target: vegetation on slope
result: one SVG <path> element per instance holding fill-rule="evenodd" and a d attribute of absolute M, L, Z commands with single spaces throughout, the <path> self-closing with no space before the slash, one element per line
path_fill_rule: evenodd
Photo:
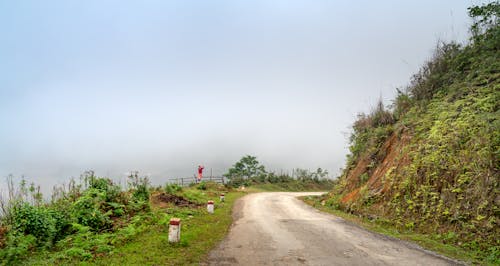
<path fill-rule="evenodd" d="M 232 204 L 242 193 L 228 192 L 228 188 L 212 183 L 203 183 L 187 188 L 182 188 L 176 185 L 154 188 L 150 187 L 148 181 L 134 173 L 129 177 L 129 189 L 123 190 L 109 179 L 95 176 L 93 172 L 87 172 L 83 177 L 81 183 L 71 182 L 69 186 L 54 189 L 52 200 L 46 203 L 34 184 L 27 186 L 23 180 L 18 189 L 10 182 L 9 199 L 1 199 L 2 211 L 0 222 L 0 265 L 95 264 L 107 264 L 115 265 L 148 263 L 185 265 L 199 262 L 217 242 L 223 238 L 232 221 L 230 213 Z M 182 218 L 182 239 L 179 245 L 168 244 L 168 223 L 171 217 Z M 208 215 L 205 207 L 208 200 L 218 199 L 221 192 L 226 192 L 226 200 L 223 204 L 217 201 L 215 215 Z"/>
<path fill-rule="evenodd" d="M 433 57 L 412 79 L 406 90 L 399 90 L 392 108 L 386 109 L 381 102 L 368 114 L 362 114 L 354 124 L 347 164 L 333 191 L 323 200 L 325 205 L 393 225 L 401 231 L 424 233 L 439 241 L 457 246 L 474 254 L 475 259 L 493 263 L 500 263 L 500 197 L 499 189 L 500 165 L 500 83 L 500 28 L 499 23 L 500 3 L 495 2 L 470 8 L 469 13 L 474 20 L 471 30 L 472 34 L 470 43 L 464 46 L 454 43 L 440 44 Z"/>

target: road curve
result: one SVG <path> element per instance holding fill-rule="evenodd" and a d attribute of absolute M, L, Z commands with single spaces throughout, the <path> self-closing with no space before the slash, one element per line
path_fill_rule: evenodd
<path fill-rule="evenodd" d="M 267 193 L 254 193 L 241 198 L 235 205 L 233 214 L 235 221 L 226 239 L 215 249 L 209 254 L 208 265 L 456 265 L 456 262 L 423 250 L 416 245 L 367 231 L 338 217 L 320 212 L 297 199 L 298 196 L 317 195 L 322 193 L 306 192 L 293 193 L 285 192 L 271 192 Z"/>

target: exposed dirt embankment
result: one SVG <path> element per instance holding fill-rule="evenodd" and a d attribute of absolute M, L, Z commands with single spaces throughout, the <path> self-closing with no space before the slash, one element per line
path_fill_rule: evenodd
<path fill-rule="evenodd" d="M 166 193 L 164 192 L 160 192 L 162 193 L 157 193 L 152 195 L 151 200 L 153 206 L 157 206 L 162 208 L 166 207 L 170 205 L 174 205 L 180 207 L 188 207 L 195 208 L 200 206 L 202 205 L 195 202 L 190 201 L 184 197 Z"/>
<path fill-rule="evenodd" d="M 390 192 L 393 184 L 387 174 L 395 174 L 402 170 L 402 167 L 409 164 L 408 154 L 404 153 L 404 148 L 409 144 L 410 136 L 408 133 L 393 133 L 384 143 L 376 155 L 375 160 L 366 154 L 360 158 L 353 169 L 348 171 L 345 178 L 347 183 L 346 189 L 343 191 L 347 193 L 342 197 L 341 202 L 346 204 L 359 199 L 361 195 L 360 190 L 363 188 L 367 189 L 370 197 L 378 196 L 382 196 Z M 365 184 L 363 178 L 364 174 L 368 179 Z M 377 158 L 382 161 L 377 162 Z"/>

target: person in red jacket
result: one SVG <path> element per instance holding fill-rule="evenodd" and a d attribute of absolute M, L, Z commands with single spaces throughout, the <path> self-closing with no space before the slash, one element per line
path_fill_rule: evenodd
<path fill-rule="evenodd" d="M 200 182 L 202 178 L 202 174 L 203 172 L 204 166 L 200 165 L 198 167 L 198 176 L 197 181 Z"/>

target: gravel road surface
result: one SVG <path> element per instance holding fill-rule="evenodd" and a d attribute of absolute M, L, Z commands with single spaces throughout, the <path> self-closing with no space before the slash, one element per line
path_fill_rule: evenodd
<path fill-rule="evenodd" d="M 271 192 L 267 193 L 253 193 L 242 198 L 236 203 L 233 213 L 235 221 L 226 239 L 214 250 L 209 254 L 208 265 L 427 265 L 458 265 L 456 262 L 422 249 L 416 245 L 367 231 L 342 219 L 335 216 L 323 213 L 305 204 L 295 197 L 301 196 L 322 194 L 311 192 Z"/>

